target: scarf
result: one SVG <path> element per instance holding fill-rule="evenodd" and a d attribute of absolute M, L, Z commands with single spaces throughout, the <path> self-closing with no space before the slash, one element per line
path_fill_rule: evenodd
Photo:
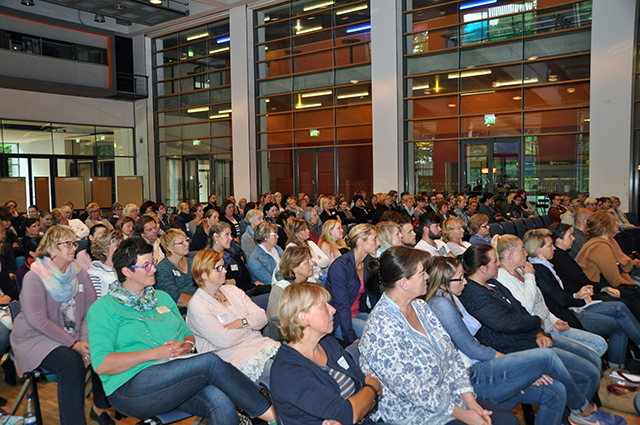
<path fill-rule="evenodd" d="M 122 283 L 116 280 L 109 285 L 109 295 L 119 303 L 138 311 L 148 311 L 154 309 L 157 303 L 157 298 L 155 290 L 152 285 L 145 288 L 145 293 L 143 297 L 140 297 L 129 290 L 122 287 Z"/>
<path fill-rule="evenodd" d="M 545 258 L 540 255 L 536 256 L 538 257 L 529 257 L 529 262 L 533 264 L 539 264 L 543 265 L 550 270 L 555 277 L 559 284 L 562 289 L 564 290 L 564 286 L 562 281 L 558 275 L 556 273 L 553 265 Z"/>
<path fill-rule="evenodd" d="M 41 278 L 45 288 L 54 300 L 60 303 L 67 302 L 76 296 L 79 286 L 77 276 L 81 269 L 75 261 L 69 264 L 64 274 L 53 262 L 51 258 L 48 257 L 39 258 L 32 264 L 31 269 L 34 272 Z"/>

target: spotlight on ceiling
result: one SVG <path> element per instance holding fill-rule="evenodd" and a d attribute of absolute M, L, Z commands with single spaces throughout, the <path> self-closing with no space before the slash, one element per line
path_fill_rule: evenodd
<path fill-rule="evenodd" d="M 21 4 L 24 6 L 34 6 L 35 4 L 33 0 L 21 0 Z"/>
<path fill-rule="evenodd" d="M 104 15 L 100 14 L 95 14 L 94 21 L 98 23 L 104 23 L 105 21 L 105 19 Z"/>
<path fill-rule="evenodd" d="M 162 4 L 163 2 L 163 0 L 149 0 L 151 4 Z"/>

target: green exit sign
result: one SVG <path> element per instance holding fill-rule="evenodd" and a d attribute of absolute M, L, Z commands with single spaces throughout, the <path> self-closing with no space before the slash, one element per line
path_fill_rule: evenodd
<path fill-rule="evenodd" d="M 496 118 L 495 114 L 488 114 L 484 115 L 484 120 L 486 125 L 492 125 L 496 123 Z"/>
<path fill-rule="evenodd" d="M 310 132 L 310 137 L 318 137 L 319 135 L 319 130 L 317 129 L 311 129 Z"/>

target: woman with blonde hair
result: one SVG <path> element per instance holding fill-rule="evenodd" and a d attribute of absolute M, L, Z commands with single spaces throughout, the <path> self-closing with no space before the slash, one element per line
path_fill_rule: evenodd
<path fill-rule="evenodd" d="M 251 300 L 243 291 L 232 285 L 226 285 L 226 271 L 221 253 L 210 250 L 205 250 L 197 253 L 193 260 L 192 269 L 192 276 L 198 287 L 188 306 L 187 325 L 194 334 L 198 352 L 214 352 L 224 360 L 232 364 L 256 383 L 269 377 L 272 360 L 279 348 L 279 344 L 271 339 L 263 336 L 260 331 L 267 323 L 266 313 Z"/>
<path fill-rule="evenodd" d="M 260 224 L 264 222 L 264 214 L 262 210 L 254 208 L 255 209 L 248 210 L 245 215 L 244 220 L 246 224 L 246 229 L 242 236 L 240 245 L 246 259 L 248 260 L 251 256 L 256 247 L 256 243 L 254 239 L 254 231 Z"/>
<path fill-rule="evenodd" d="M 463 241 L 464 233 L 464 221 L 458 217 L 452 217 L 444 221 L 442 228 L 443 232 L 443 240 L 447 245 L 450 251 L 456 256 L 463 254 L 466 249 L 471 245 L 469 242 Z"/>
<path fill-rule="evenodd" d="M 167 230 L 160 238 L 160 246 L 166 257 L 160 261 L 157 266 L 156 277 L 156 289 L 165 291 L 172 298 L 183 314 L 186 312 L 186 308 L 191 298 L 197 289 L 194 282 L 191 271 L 192 265 L 192 260 L 189 256 L 189 239 L 183 231 L 179 229 L 172 228 Z"/>
<path fill-rule="evenodd" d="M 317 280 L 326 281 L 326 269 L 329 267 L 330 263 L 329 257 L 318 247 L 318 245 L 309 239 L 310 235 L 309 225 L 306 220 L 299 218 L 294 218 L 289 221 L 286 231 L 288 238 L 286 248 L 293 245 L 298 246 L 308 246 L 311 250 L 316 266 L 314 269 L 314 276 Z"/>
<path fill-rule="evenodd" d="M 379 381 L 370 374 L 364 375 L 356 363 L 330 334 L 333 330 L 332 319 L 335 310 L 329 303 L 331 296 L 322 286 L 306 283 L 288 286 L 284 291 L 278 315 L 280 329 L 286 342 L 276 354 L 272 369 L 270 390 L 281 421 L 288 424 L 374 424 L 369 415 L 382 395 L 382 387 Z"/>
<path fill-rule="evenodd" d="M 400 226 L 394 222 L 390 221 L 383 222 L 380 222 L 375 225 L 379 246 L 376 252 L 376 257 L 380 257 L 384 251 L 394 246 L 402 246 L 402 231 Z"/>
<path fill-rule="evenodd" d="M 125 206 L 123 210 L 123 217 L 127 216 L 133 218 L 135 221 L 139 216 L 139 209 L 137 205 L 132 203 L 130 203 Z"/>
<path fill-rule="evenodd" d="M 344 233 L 344 229 L 340 221 L 331 219 L 324 223 L 322 232 L 319 239 L 318 246 L 329 259 L 329 265 L 333 263 L 334 260 L 341 255 L 341 250 L 346 250 L 346 244 L 343 238 Z"/>

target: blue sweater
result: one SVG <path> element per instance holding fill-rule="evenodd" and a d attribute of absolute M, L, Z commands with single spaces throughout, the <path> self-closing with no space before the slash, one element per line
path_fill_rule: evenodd
<path fill-rule="evenodd" d="M 273 257 L 260 246 L 256 246 L 251 255 L 248 261 L 248 268 L 251 275 L 251 280 L 254 285 L 257 280 L 265 285 L 270 285 L 272 280 L 273 271 L 278 265 Z M 275 248 L 281 259 L 283 255 L 283 251 L 280 247 L 276 245 Z"/>
<path fill-rule="evenodd" d="M 337 421 L 342 424 L 353 424 L 353 410 L 350 402 L 346 399 L 341 398 L 339 385 L 331 376 L 316 363 L 305 357 L 296 350 L 283 343 L 275 357 L 271 370 L 270 389 L 279 417 L 284 424 L 305 425 L 321 425 L 323 421 L 328 419 Z M 333 337 L 327 336 L 319 342 L 327 356 L 327 366 L 339 371 L 353 379 L 357 392 L 363 388 L 365 377 L 358 366 Z M 366 423 L 371 423 L 368 419 Z"/>

